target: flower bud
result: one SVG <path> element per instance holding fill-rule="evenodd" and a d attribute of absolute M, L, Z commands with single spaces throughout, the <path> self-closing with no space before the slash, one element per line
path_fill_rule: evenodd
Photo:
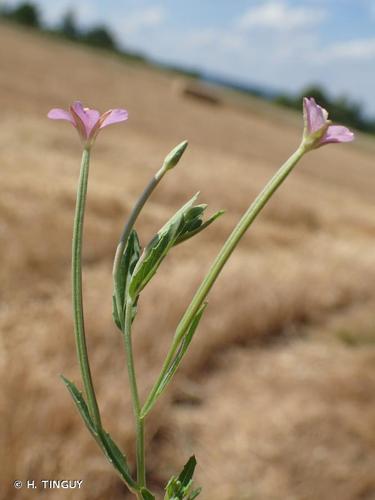
<path fill-rule="evenodd" d="M 165 158 L 163 165 L 163 171 L 167 171 L 175 167 L 181 158 L 188 145 L 188 141 L 185 140 L 175 147 Z"/>

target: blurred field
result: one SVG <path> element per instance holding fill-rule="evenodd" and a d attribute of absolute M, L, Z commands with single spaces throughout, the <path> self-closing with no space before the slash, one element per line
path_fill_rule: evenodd
<path fill-rule="evenodd" d="M 87 329 L 94 376 L 106 426 L 134 459 L 132 417 L 121 340 L 111 321 L 111 265 L 117 238 L 132 204 L 169 149 L 185 137 L 191 144 L 180 166 L 167 177 L 142 216 L 139 227 L 144 244 L 182 202 L 198 190 L 211 211 L 224 207 L 227 213 L 205 233 L 175 250 L 143 297 L 133 336 L 143 396 L 156 376 L 179 317 L 220 246 L 243 211 L 279 165 L 298 144 L 301 132 L 300 120 L 256 101 L 241 102 L 224 93 L 222 105 L 212 106 L 181 95 L 170 75 L 140 66 L 128 66 L 116 58 L 0 24 L 0 169 L 1 302 L 0 306 L 1 446 L 0 500 L 40 498 L 86 500 L 116 500 L 130 498 L 84 428 L 60 380 L 59 373 L 79 381 L 72 329 L 70 297 L 70 240 L 80 153 L 79 141 L 69 124 L 48 122 L 45 115 L 52 106 L 66 107 L 76 97 L 97 108 L 128 107 L 130 118 L 127 124 L 105 130 L 95 146 L 90 180 L 85 238 L 85 282 Z M 373 143 L 360 139 L 355 145 L 326 147 L 306 157 L 247 235 L 212 292 L 205 317 L 178 378 L 150 418 L 147 432 L 150 484 L 157 491 L 194 451 L 199 463 L 197 482 L 204 486 L 202 500 L 375 500 L 375 168 Z M 84 479 L 83 490 L 13 490 L 14 479 Z"/>

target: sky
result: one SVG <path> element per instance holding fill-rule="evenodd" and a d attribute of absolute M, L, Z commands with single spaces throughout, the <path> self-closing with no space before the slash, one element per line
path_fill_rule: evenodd
<path fill-rule="evenodd" d="M 294 93 L 311 84 L 321 84 L 333 96 L 345 95 L 363 104 L 364 112 L 370 116 L 375 116 L 375 0 L 145 0 L 33 0 L 34 4 L 39 6 L 44 20 L 48 25 L 55 25 L 69 8 L 73 10 L 80 25 L 85 26 L 103 22 L 110 28 L 122 47 L 141 52 L 159 61 L 186 66 L 249 84 Z M 10 0 L 7 4 L 16 5 L 20 1 Z"/>

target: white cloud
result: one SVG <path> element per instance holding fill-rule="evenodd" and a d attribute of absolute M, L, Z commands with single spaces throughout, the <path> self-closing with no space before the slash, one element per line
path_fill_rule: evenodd
<path fill-rule="evenodd" d="M 190 32 L 185 34 L 185 45 L 194 49 L 223 49 L 231 51 L 245 50 L 247 47 L 247 41 L 243 36 L 230 29 L 224 31 L 222 30 L 212 28 L 208 28 L 203 30 Z"/>
<path fill-rule="evenodd" d="M 352 60 L 350 61 L 360 60 L 364 61 L 373 60 L 375 57 L 375 38 L 373 38 L 353 40 L 334 44 L 323 52 L 323 60 Z"/>
<path fill-rule="evenodd" d="M 284 1 L 271 0 L 265 3 L 264 2 L 256 6 L 250 8 L 238 19 L 237 24 L 238 28 L 245 30 L 256 28 L 263 28 L 274 29 L 282 31 L 286 31 L 303 28 L 317 24 L 326 17 L 326 11 L 321 8 L 313 8 L 305 6 L 290 6 Z"/>
<path fill-rule="evenodd" d="M 166 11 L 162 6 L 158 6 L 154 5 L 154 6 L 145 7 L 145 8 L 128 13 L 125 18 L 122 22 L 122 28 L 125 34 L 134 34 L 146 28 L 152 28 L 160 26 L 164 21 L 166 17 Z"/>

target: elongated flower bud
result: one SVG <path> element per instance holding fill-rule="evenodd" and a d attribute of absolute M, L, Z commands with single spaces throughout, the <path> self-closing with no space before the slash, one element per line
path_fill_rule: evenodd
<path fill-rule="evenodd" d="M 156 182 L 159 182 L 162 177 L 166 174 L 166 172 L 172 169 L 177 165 L 186 149 L 188 145 L 188 141 L 185 140 L 172 149 L 165 158 L 162 166 L 159 170 L 155 175 Z"/>
<path fill-rule="evenodd" d="M 175 167 L 177 165 L 186 149 L 188 145 L 188 141 L 185 140 L 178 145 L 174 148 L 171 151 L 165 158 L 163 165 L 163 169 L 166 171 L 171 169 Z"/>

